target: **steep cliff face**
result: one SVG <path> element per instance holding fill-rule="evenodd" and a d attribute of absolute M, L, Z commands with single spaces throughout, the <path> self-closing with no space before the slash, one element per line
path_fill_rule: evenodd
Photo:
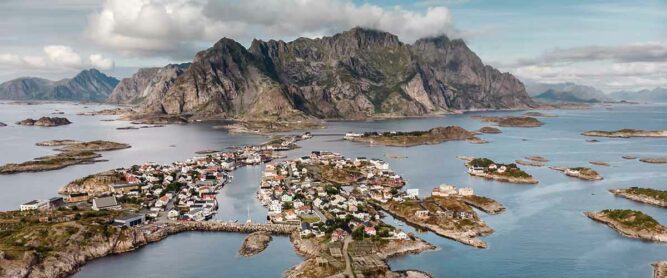
<path fill-rule="evenodd" d="M 145 107 L 155 108 L 157 103 L 159 102 L 180 75 L 190 66 L 188 62 L 183 64 L 171 64 L 161 68 L 143 68 L 139 70 L 132 77 L 121 80 L 107 100 L 108 103 L 119 104 L 136 104 L 143 103 Z M 148 112 L 160 112 L 160 110 L 151 110 Z"/>
<path fill-rule="evenodd" d="M 198 53 L 191 65 L 175 82 L 160 101 L 143 105 L 148 111 L 161 111 L 168 114 L 192 114 L 202 117 L 219 117 L 241 119 L 264 119 L 300 120 L 308 117 L 358 119 L 376 116 L 417 116 L 454 110 L 524 108 L 535 105 L 526 93 L 522 83 L 511 75 L 487 66 L 460 40 L 450 40 L 444 36 L 419 40 L 413 45 L 404 44 L 394 35 L 384 32 L 355 28 L 349 31 L 319 39 L 301 38 L 291 42 L 254 40 L 249 50 L 231 39 L 223 38 L 211 48 Z"/>
<path fill-rule="evenodd" d="M 118 80 L 102 73 L 95 69 L 83 70 L 73 78 L 56 81 L 51 81 L 39 78 L 21 78 L 8 81 L 0 85 L 0 99 L 25 100 L 57 100 L 80 101 L 102 101 L 107 99 L 118 83 Z"/>

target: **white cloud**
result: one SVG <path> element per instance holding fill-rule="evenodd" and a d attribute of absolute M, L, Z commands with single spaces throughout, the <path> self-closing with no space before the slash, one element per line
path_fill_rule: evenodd
<path fill-rule="evenodd" d="M 102 69 L 110 69 L 114 67 L 114 62 L 113 60 L 109 58 L 105 58 L 100 54 L 93 54 L 89 56 L 90 65 L 95 68 Z"/>
<path fill-rule="evenodd" d="M 453 31 L 450 12 L 447 8 L 441 6 L 415 11 L 396 6 L 392 7 L 383 7 L 367 3 L 358 4 L 348 0 L 263 0 L 226 1 L 204 0 L 106 0 L 102 10 L 90 16 L 88 27 L 88 35 L 100 45 L 129 54 L 164 54 L 177 57 L 189 58 L 197 45 L 206 45 L 223 37 L 229 37 L 245 43 L 255 37 L 266 39 L 290 39 L 301 36 L 311 36 L 328 35 L 358 26 L 378 29 L 396 34 L 404 41 L 409 42 L 421 37 L 437 35 Z"/>
<path fill-rule="evenodd" d="M 74 69 L 78 70 L 92 67 L 102 70 L 107 70 L 113 68 L 114 64 L 113 60 L 106 58 L 99 54 L 91 54 L 87 60 L 82 59 L 81 55 L 68 46 L 58 45 L 51 45 L 43 47 L 43 54 L 38 56 L 29 55 L 23 56 L 10 53 L 0 53 L 0 67 L 16 69 L 35 70 L 51 70 L 55 71 L 62 70 L 70 70 Z"/>
<path fill-rule="evenodd" d="M 667 41 L 660 42 L 648 42 L 611 46 L 591 46 L 552 50 L 530 59 L 520 59 L 516 63 L 503 67 L 507 70 L 522 78 L 544 83 L 567 82 L 577 82 L 582 84 L 594 86 L 600 89 L 609 91 L 631 89 L 631 90 L 648 88 L 667 85 Z"/>
<path fill-rule="evenodd" d="M 43 49 L 46 56 L 50 63 L 54 65 L 59 65 L 65 67 L 71 68 L 76 67 L 80 67 L 82 63 L 81 56 L 73 51 L 71 47 L 60 45 L 51 45 L 45 47 Z"/>

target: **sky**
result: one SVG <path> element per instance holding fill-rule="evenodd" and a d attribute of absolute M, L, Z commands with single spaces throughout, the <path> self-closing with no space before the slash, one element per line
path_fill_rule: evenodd
<path fill-rule="evenodd" d="M 623 1 L 534 0 L 530 1 L 504 0 L 252 0 L 0 0 L 0 82 L 23 76 L 41 77 L 54 80 L 69 77 L 86 68 L 96 68 L 118 78 L 128 77 L 139 68 L 191 61 L 196 52 L 207 48 L 222 37 L 232 38 L 247 46 L 254 38 L 292 40 L 299 37 L 319 37 L 333 34 L 358 26 L 382 30 L 398 35 L 402 42 L 411 43 L 421 37 L 445 34 L 452 38 L 462 38 L 485 63 L 518 76 L 523 82 L 573 82 L 596 87 L 604 91 L 635 90 L 667 85 L 667 0 Z"/>

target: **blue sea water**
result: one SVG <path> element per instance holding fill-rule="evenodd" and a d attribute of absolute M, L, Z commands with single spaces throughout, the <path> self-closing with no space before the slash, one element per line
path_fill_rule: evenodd
<path fill-rule="evenodd" d="M 667 210 L 614 197 L 606 190 L 619 187 L 644 186 L 667 190 L 667 165 L 621 159 L 621 155 L 667 156 L 667 139 L 647 138 L 618 139 L 598 138 L 599 142 L 590 144 L 580 133 L 589 130 L 612 130 L 624 128 L 667 129 L 667 105 L 615 105 L 584 110 L 560 110 L 544 111 L 558 116 L 540 119 L 546 124 L 538 128 L 502 128 L 502 134 L 480 135 L 488 144 L 478 145 L 462 142 L 448 142 L 441 144 L 406 148 L 374 146 L 343 141 L 338 136 L 317 136 L 310 140 L 300 142 L 301 148 L 287 153 L 291 157 L 297 157 L 315 150 L 331 150 L 350 157 L 362 156 L 386 159 L 395 171 L 407 179 L 407 188 L 419 188 L 422 196 L 427 195 L 434 186 L 445 183 L 474 187 L 476 194 L 496 199 L 508 208 L 500 215 L 479 214 L 496 233 L 483 238 L 489 244 L 489 249 L 477 249 L 428 233 L 418 235 L 438 246 L 439 250 L 390 260 L 391 269 L 420 269 L 441 277 L 651 277 L 651 262 L 667 259 L 667 245 L 644 242 L 623 237 L 607 227 L 585 217 L 582 212 L 610 208 L 624 208 L 640 210 L 667 224 Z M 108 162 L 70 167 L 58 171 L 0 176 L 0 210 L 15 209 L 25 201 L 53 196 L 59 187 L 76 178 L 100 171 L 149 161 L 164 162 L 187 159 L 201 149 L 222 149 L 233 145 L 261 143 L 267 139 L 262 136 L 231 134 L 205 124 L 173 125 L 162 128 L 131 130 L 115 130 L 127 122 L 100 122 L 105 116 L 94 117 L 76 116 L 78 112 L 99 109 L 103 107 L 59 103 L 27 106 L 0 104 L 0 121 L 10 125 L 0 129 L 0 163 L 19 162 L 53 152 L 47 148 L 33 146 L 36 142 L 53 139 L 108 140 L 130 143 L 131 149 L 102 153 Z M 247 258 L 238 257 L 236 253 L 243 240 L 243 234 L 183 233 L 127 254 L 98 259 L 83 267 L 74 277 L 279 277 L 288 268 L 301 262 L 302 258 L 295 254 L 287 238 L 277 236 L 267 250 L 258 256 Z M 604 177 L 603 181 L 589 182 L 571 178 L 546 167 L 521 166 L 541 182 L 537 185 L 518 185 L 489 181 L 468 176 L 458 155 L 487 157 L 500 162 L 510 162 L 531 155 L 541 155 L 551 160 L 547 165 L 592 167 Z M 220 210 L 216 217 L 223 220 L 238 219 L 243 222 L 249 216 L 256 222 L 264 222 L 266 210 L 256 201 L 255 196 L 263 165 L 235 170 L 234 180 L 219 193 Z M 458 125 L 472 131 L 486 125 L 469 117 L 473 115 L 517 115 L 524 112 L 485 112 L 429 118 L 356 122 L 330 122 L 327 129 L 313 130 L 314 134 L 337 134 L 353 131 L 423 130 L 438 126 Z M 22 127 L 11 124 L 26 117 L 46 116 L 57 109 L 63 111 L 74 124 L 55 128 Z M 408 156 L 403 159 L 384 158 L 388 152 Z M 609 162 L 609 167 L 589 165 L 594 160 Z M 400 224 L 389 217 L 386 222 Z M 400 227 L 413 232 L 408 225 Z"/>

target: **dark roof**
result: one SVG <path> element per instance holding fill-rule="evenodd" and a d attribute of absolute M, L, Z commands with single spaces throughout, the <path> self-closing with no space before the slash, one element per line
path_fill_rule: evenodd
<path fill-rule="evenodd" d="M 37 204 L 38 202 L 38 200 L 33 200 L 31 201 L 30 201 L 26 203 L 22 204 L 25 205 L 30 205 Z"/>

